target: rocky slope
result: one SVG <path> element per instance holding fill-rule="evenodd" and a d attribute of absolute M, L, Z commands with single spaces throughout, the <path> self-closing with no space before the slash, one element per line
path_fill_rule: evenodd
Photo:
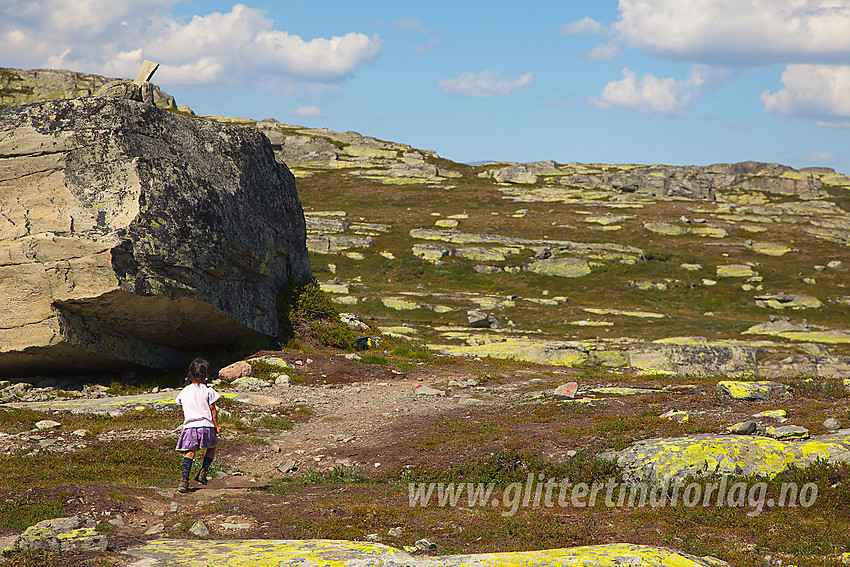
<path fill-rule="evenodd" d="M 305 211 L 313 274 L 343 308 L 389 334 L 423 342 L 440 353 L 515 358 L 562 365 L 631 368 L 650 373 L 720 373 L 768 375 L 839 375 L 848 371 L 850 296 L 846 286 L 850 239 L 850 178 L 827 168 L 794 169 L 783 165 L 754 162 L 692 166 L 556 163 L 494 163 L 472 166 L 443 159 L 434 152 L 357 134 L 283 124 L 276 120 L 204 116 L 202 120 L 257 128 L 268 138 L 278 159 L 292 168 Z"/>

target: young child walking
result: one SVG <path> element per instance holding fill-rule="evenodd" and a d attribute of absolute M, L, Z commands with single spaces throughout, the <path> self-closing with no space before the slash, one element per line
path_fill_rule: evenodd
<path fill-rule="evenodd" d="M 189 480 L 195 453 L 201 449 L 205 449 L 203 461 L 195 480 L 204 485 L 208 482 L 207 473 L 214 458 L 220 429 L 217 418 L 216 402 L 220 396 L 214 389 L 206 385 L 210 372 L 210 364 L 205 359 L 197 358 L 191 364 L 185 381 L 191 382 L 183 388 L 174 401 L 183 408 L 184 418 L 182 431 L 178 440 L 176 450 L 184 453 L 182 464 L 182 480 L 177 491 L 184 493 L 189 491 Z"/>

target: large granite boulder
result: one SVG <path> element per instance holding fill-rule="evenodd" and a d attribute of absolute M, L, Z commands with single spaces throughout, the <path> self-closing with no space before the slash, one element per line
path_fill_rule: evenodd
<path fill-rule="evenodd" d="M 199 351 L 226 346 L 246 338 L 275 337 L 280 333 L 274 302 L 282 285 L 311 279 L 304 218 L 293 177 L 286 166 L 276 161 L 268 140 L 259 131 L 175 115 L 152 105 L 126 100 L 92 97 L 39 103 L 0 110 L 0 366 L 0 372 L 26 373 L 112 369 L 126 365 L 170 366 Z"/>

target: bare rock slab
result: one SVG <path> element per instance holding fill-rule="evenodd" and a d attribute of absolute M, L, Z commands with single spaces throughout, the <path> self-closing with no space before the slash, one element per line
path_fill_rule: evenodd
<path fill-rule="evenodd" d="M 276 337 L 279 333 L 274 301 L 282 284 L 308 281 L 311 275 L 305 242 L 305 221 L 291 172 L 275 159 L 268 140 L 255 130 L 180 116 L 146 103 L 103 98 L 85 98 L 53 101 L 0 110 L 0 304 L 7 306 L 0 321 L 0 372 L 30 373 L 106 369 L 134 365 L 162 368 L 185 359 L 185 352 L 218 348 L 246 338 Z"/>
<path fill-rule="evenodd" d="M 564 567 L 580 565 L 628 565 L 638 567 L 660 567 L 672 565 L 683 567 L 725 567 L 728 563 L 709 556 L 701 557 L 668 548 L 624 543 L 617 543 L 556 549 L 463 555 L 426 556 L 408 553 L 408 546 L 404 550 L 368 541 L 320 540 L 233 540 L 219 541 L 186 539 L 182 540 L 154 540 L 141 547 L 129 549 L 127 553 L 138 560 L 128 567 L 187 567 L 200 564 L 289 565 L 334 565 L 349 567 L 370 565 L 388 567 L 459 567 L 473 565 L 488 565 L 494 567 L 516 565 Z M 416 553 L 418 548 L 410 545 L 410 551 Z"/>

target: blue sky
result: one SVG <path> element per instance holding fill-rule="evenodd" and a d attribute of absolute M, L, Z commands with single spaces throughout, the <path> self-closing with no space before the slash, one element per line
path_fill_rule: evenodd
<path fill-rule="evenodd" d="M 287 123 L 365 134 L 430 150 L 455 161 L 497 160 L 702 165 L 749 160 L 777 162 L 797 167 L 821 164 L 850 173 L 850 0 L 630 0 L 498 2 L 432 0 L 428 2 L 307 0 L 246 2 L 157 0 L 0 0 L 0 67 L 55 68 L 132 78 L 144 58 L 161 63 L 153 81 L 197 113 L 277 119 Z"/>

